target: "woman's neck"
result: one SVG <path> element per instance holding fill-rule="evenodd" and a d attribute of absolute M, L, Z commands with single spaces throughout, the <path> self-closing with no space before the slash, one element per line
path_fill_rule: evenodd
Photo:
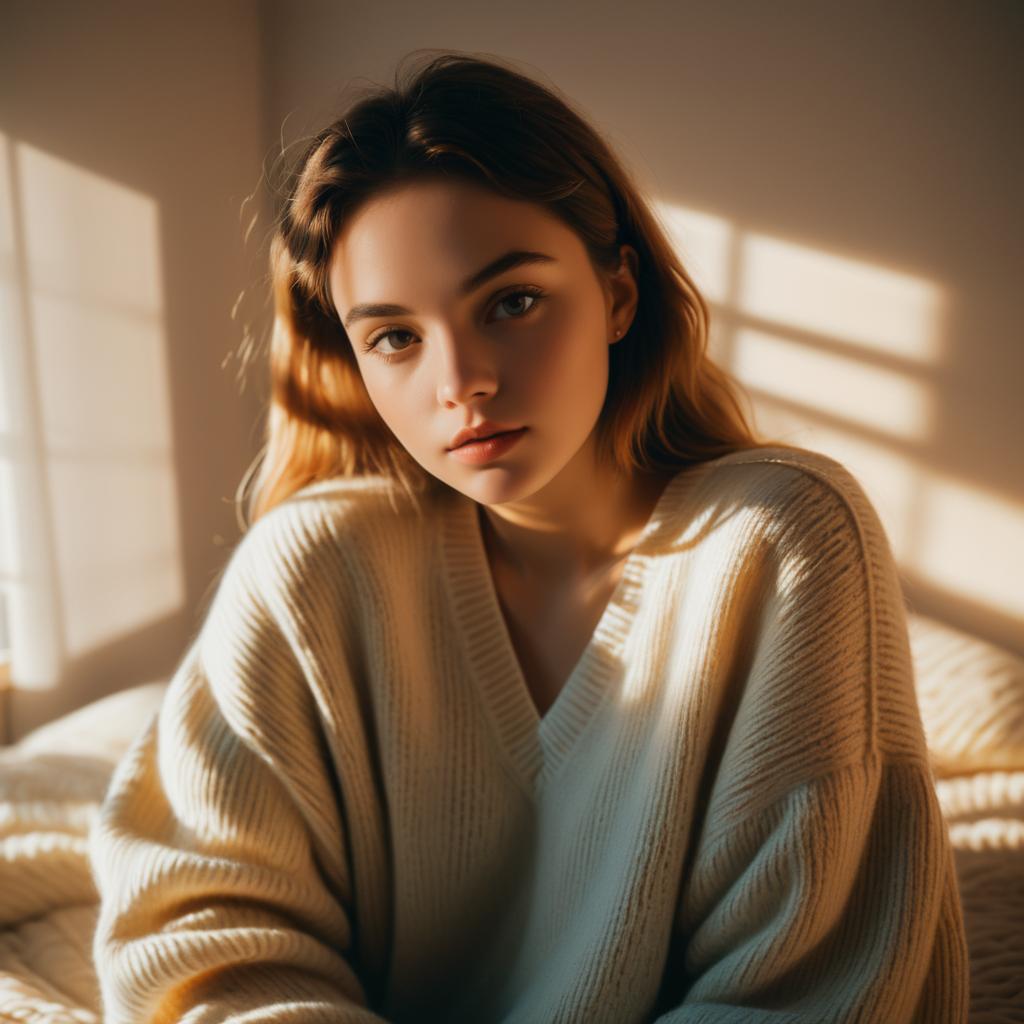
<path fill-rule="evenodd" d="M 560 583 L 609 571 L 625 560 L 635 547 L 672 473 L 664 472 L 626 476 L 609 473 L 600 476 L 592 472 L 585 481 L 558 479 L 524 501 L 478 508 L 482 534 L 492 566 L 500 564 L 503 570 L 533 584 Z"/>

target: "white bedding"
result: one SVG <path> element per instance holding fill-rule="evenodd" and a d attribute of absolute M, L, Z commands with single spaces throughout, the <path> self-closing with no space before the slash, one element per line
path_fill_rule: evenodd
<path fill-rule="evenodd" d="M 157 707 L 165 689 L 164 683 L 147 683 L 97 701 L 39 729 L 11 747 L 0 749 L 0 1020 L 40 1024 L 100 1024 L 98 992 L 91 960 L 91 939 L 99 900 L 89 868 L 86 836 L 117 760 Z"/>

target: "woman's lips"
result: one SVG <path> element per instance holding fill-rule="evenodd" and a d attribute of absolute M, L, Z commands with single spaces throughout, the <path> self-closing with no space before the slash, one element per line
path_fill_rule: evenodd
<path fill-rule="evenodd" d="M 490 437 L 472 441 L 450 450 L 449 454 L 463 462 L 471 465 L 482 464 L 498 458 L 503 455 L 513 447 L 524 434 L 528 428 L 524 427 L 517 430 L 501 432 Z"/>

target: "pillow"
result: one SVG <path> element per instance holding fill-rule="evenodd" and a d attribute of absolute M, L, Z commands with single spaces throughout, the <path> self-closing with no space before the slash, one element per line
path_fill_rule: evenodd
<path fill-rule="evenodd" d="M 124 754 L 137 734 L 159 708 L 168 684 L 164 679 L 135 685 L 93 701 L 52 721 L 39 726 L 0 752 L 0 757 L 25 758 L 41 753 L 81 754 L 114 763 Z"/>
<path fill-rule="evenodd" d="M 935 775 L 939 777 L 996 769 L 1024 769 L 1024 659 L 980 638 L 920 614 L 908 613 L 908 628 L 916 682 L 916 690 Z"/>

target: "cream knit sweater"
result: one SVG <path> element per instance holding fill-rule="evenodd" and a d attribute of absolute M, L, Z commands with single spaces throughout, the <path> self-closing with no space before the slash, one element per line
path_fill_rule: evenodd
<path fill-rule="evenodd" d="M 837 462 L 812 452 L 762 447 L 682 469 L 664 490 L 601 621 L 553 706 L 540 718 L 524 682 L 489 573 L 475 502 L 448 487 L 419 514 L 380 477 L 312 483 L 256 523 L 233 551 L 200 630 L 170 681 L 162 706 L 118 766 L 89 840 L 101 908 L 93 947 L 107 1024 L 166 1022 L 450 1022 L 454 1024 L 761 1024 L 769 1022 L 964 1022 L 967 1014 L 967 953 L 951 846 L 934 790 L 914 687 L 900 580 L 880 521 L 855 479 Z"/>

